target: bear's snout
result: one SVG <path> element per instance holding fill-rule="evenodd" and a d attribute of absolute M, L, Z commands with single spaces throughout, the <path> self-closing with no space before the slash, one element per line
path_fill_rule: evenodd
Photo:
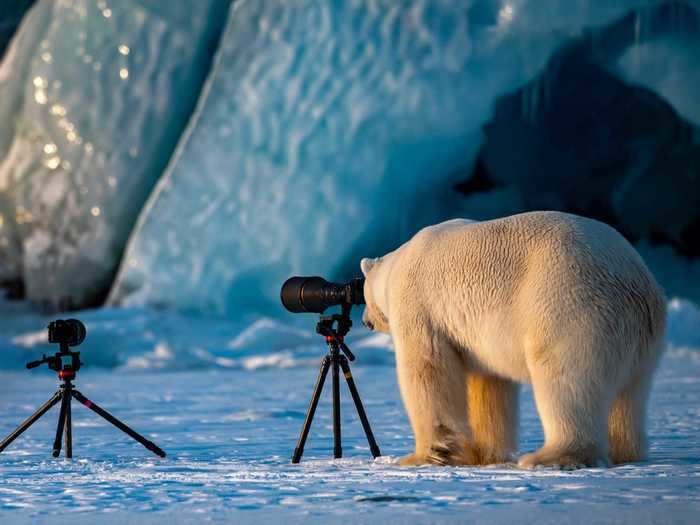
<path fill-rule="evenodd" d="M 374 326 L 372 322 L 364 318 L 363 317 L 362 324 L 365 326 L 370 330 L 372 331 L 374 330 Z"/>

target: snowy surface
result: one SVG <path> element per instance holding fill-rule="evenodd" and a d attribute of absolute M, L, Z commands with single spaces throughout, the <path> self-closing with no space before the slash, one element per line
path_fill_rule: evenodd
<path fill-rule="evenodd" d="M 301 466 L 289 463 L 317 373 L 316 365 L 324 350 L 318 336 L 304 336 L 288 326 L 260 320 L 241 335 L 227 321 L 155 322 L 162 314 L 133 311 L 116 311 L 79 315 L 88 320 L 88 340 L 80 347 L 84 361 L 113 369 L 84 367 L 76 384 L 85 395 L 155 441 L 169 454 L 161 460 L 76 403 L 74 407 L 74 460 L 53 459 L 50 454 L 58 409 L 51 411 L 0 455 L 0 519 L 3 523 L 32 522 L 122 523 L 137 520 L 152 522 L 247 522 L 251 521 L 328 522 L 348 521 L 519 522 L 646 523 L 659 522 L 697 523 L 700 500 L 700 313 L 691 304 L 673 301 L 670 308 L 670 344 L 659 369 L 651 399 L 649 423 L 651 450 L 649 462 L 612 468 L 562 472 L 546 469 L 525 472 L 507 464 L 485 468 L 399 468 L 391 462 L 412 449 L 412 434 L 398 393 L 393 358 L 382 339 L 357 336 L 353 346 L 359 359 L 352 369 L 384 457 L 373 462 L 346 389 L 342 386 L 344 460 L 331 460 L 332 440 L 329 387 L 321 402 Z M 6 435 L 56 390 L 56 379 L 48 370 L 19 370 L 22 360 L 36 357 L 46 349 L 34 344 L 46 333 L 36 329 L 46 321 L 15 306 L 4 304 L 0 339 L 7 369 L 0 373 L 0 435 Z M 520 449 L 527 452 L 541 445 L 542 435 L 529 388 L 523 389 Z M 197 339 L 205 352 L 231 361 L 196 361 L 184 350 Z M 259 363 L 285 351 L 289 359 L 245 367 L 242 362 Z M 120 358 L 105 355 L 127 347 L 142 348 Z M 150 351 L 143 336 L 146 323 L 153 331 Z M 313 328 L 313 317 L 306 317 L 299 327 Z M 122 345 L 104 346 L 108 334 Z M 183 356 L 185 366 L 180 366 L 174 356 Z"/>

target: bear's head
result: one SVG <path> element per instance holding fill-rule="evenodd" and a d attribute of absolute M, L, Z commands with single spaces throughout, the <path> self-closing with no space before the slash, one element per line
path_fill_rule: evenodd
<path fill-rule="evenodd" d="M 365 278 L 364 287 L 364 296 L 366 304 L 362 319 L 363 324 L 371 330 L 380 332 L 389 333 L 389 324 L 386 306 L 386 295 L 385 291 L 386 287 L 385 277 L 381 267 L 382 258 L 372 259 L 365 258 L 361 260 L 361 269 Z"/>

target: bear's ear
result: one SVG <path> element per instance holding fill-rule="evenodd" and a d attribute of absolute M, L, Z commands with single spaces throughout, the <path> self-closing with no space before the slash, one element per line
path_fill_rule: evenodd
<path fill-rule="evenodd" d="M 363 258 L 360 264 L 362 273 L 366 277 L 377 261 L 377 259 Z"/>

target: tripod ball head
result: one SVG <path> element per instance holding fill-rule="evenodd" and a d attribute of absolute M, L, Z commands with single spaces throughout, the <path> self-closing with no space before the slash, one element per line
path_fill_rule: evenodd
<path fill-rule="evenodd" d="M 26 364 L 26 369 L 32 369 L 40 366 L 43 364 L 47 364 L 50 369 L 59 373 L 65 373 L 69 375 L 74 375 L 80 368 L 82 364 L 80 360 L 80 352 L 57 352 L 54 356 L 48 356 L 44 355 L 42 359 L 30 362 Z"/>

